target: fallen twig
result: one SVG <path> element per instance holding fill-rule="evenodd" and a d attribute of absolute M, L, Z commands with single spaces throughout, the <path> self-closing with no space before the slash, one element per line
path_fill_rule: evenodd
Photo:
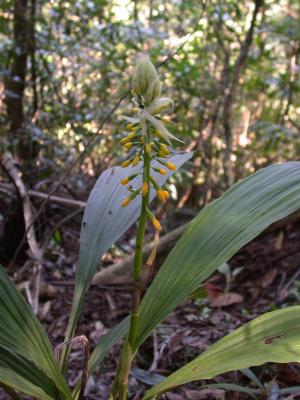
<path fill-rule="evenodd" d="M 84 335 L 80 335 L 82 336 L 77 336 L 69 340 L 64 342 L 56 347 L 55 350 L 55 358 L 58 364 L 60 361 L 61 351 L 63 347 L 71 345 L 75 343 L 80 343 L 84 351 L 84 360 L 83 365 L 81 382 L 80 391 L 78 396 L 78 400 L 82 400 L 84 397 L 84 393 L 87 381 L 88 375 L 88 362 L 90 350 L 89 347 L 89 342 L 86 336 Z"/>
<path fill-rule="evenodd" d="M 120 262 L 107 267 L 96 273 L 93 279 L 93 284 L 99 285 L 106 284 L 118 284 L 126 282 L 127 283 L 131 282 L 131 278 L 134 255 L 130 255 Z M 162 236 L 157 247 L 157 255 L 167 253 L 170 249 L 181 236 L 189 224 L 185 224 L 171 231 L 167 235 Z M 300 212 L 298 211 L 275 223 L 268 227 L 261 235 L 265 235 L 282 229 L 288 225 L 294 223 L 300 219 Z M 143 257 L 146 262 L 146 258 L 153 248 L 155 244 L 154 241 L 145 246 Z"/>
<path fill-rule="evenodd" d="M 132 267 L 133 263 L 134 255 L 130 255 L 123 260 L 119 263 L 110 266 L 102 270 L 95 274 L 92 284 L 122 283 L 131 281 Z M 163 236 L 160 240 L 157 247 L 157 256 L 167 251 L 174 243 L 183 233 L 187 226 L 186 224 L 178 228 Z M 149 244 L 145 246 L 143 256 L 146 262 L 146 257 L 148 256 L 155 245 L 155 240 Z"/>
<path fill-rule="evenodd" d="M 36 314 L 38 309 L 40 282 L 41 276 L 42 264 L 43 252 L 40 247 L 37 240 L 32 222 L 34 218 L 32 212 L 32 208 L 29 197 L 28 193 L 22 180 L 18 169 L 16 161 L 12 157 L 11 153 L 7 152 L 3 155 L 2 162 L 4 167 L 7 173 L 13 181 L 18 191 L 22 203 L 26 234 L 27 241 L 29 246 L 34 265 L 35 273 L 35 281 L 33 285 L 34 291 L 31 304 L 33 309 Z"/>

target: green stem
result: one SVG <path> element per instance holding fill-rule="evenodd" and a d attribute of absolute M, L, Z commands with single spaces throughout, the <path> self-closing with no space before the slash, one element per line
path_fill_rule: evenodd
<path fill-rule="evenodd" d="M 129 332 L 123 346 L 120 364 L 119 366 L 116 385 L 117 385 L 117 400 L 127 400 L 127 395 L 128 381 L 133 358 L 139 318 L 139 308 L 142 288 L 141 286 L 140 279 L 143 257 L 143 249 L 147 218 L 147 207 L 149 203 L 150 177 L 150 163 L 151 159 L 149 154 L 146 151 L 144 146 L 143 182 L 148 184 L 149 191 L 144 197 L 142 194 L 142 200 L 140 217 L 136 237 L 135 253 L 133 269 L 133 281 L 132 304 L 132 309 Z M 146 142 L 148 142 L 148 135 L 145 134 Z"/>

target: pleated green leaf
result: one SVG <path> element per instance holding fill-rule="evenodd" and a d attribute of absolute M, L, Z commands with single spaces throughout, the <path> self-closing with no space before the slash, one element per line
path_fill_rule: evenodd
<path fill-rule="evenodd" d="M 40 386 L 36 386 L 26 379 L 16 374 L 10 369 L 0 366 L 0 383 L 5 385 L 30 396 L 32 396 L 37 399 L 44 400 L 50 400 L 57 399 L 54 397 L 50 397 Z M 1 389 L 1 384 L 0 387 Z"/>
<path fill-rule="evenodd" d="M 0 345 L 0 383 L 13 388 L 16 390 L 28 395 L 33 396 L 39 399 L 44 399 L 46 400 L 59 398 L 59 394 L 53 382 L 40 370 L 31 362 L 17 354 Z"/>
<path fill-rule="evenodd" d="M 300 208 L 300 162 L 287 162 L 289 163 L 274 165 L 263 169 L 234 185 L 221 197 L 204 208 L 191 223 L 184 234 L 170 253 L 145 295 L 140 310 L 140 316 L 136 349 L 159 323 L 182 301 L 188 297 L 207 278 L 221 265 L 228 260 L 243 246 L 253 239 L 271 224 Z"/>
<path fill-rule="evenodd" d="M 9 278 L 3 267 L 0 266 L 0 346 L 17 355 L 31 362 L 49 378 L 57 388 L 62 398 L 66 399 L 70 399 L 70 393 L 65 381 L 54 359 L 52 347 L 43 329 L 31 308 L 17 290 Z M 13 368 L 13 362 L 11 365 L 3 364 L 3 367 Z M 16 362 L 16 368 L 18 367 Z"/>
<path fill-rule="evenodd" d="M 168 377 L 162 382 L 145 393 L 144 400 L 152 399 L 155 395 L 159 394 L 179 385 L 201 379 L 209 379 L 226 372 L 246 368 L 263 364 L 269 362 L 285 363 L 292 362 L 300 362 L 300 306 L 293 306 L 267 313 L 242 326 L 220 340 L 191 362 Z"/>
<path fill-rule="evenodd" d="M 139 217 L 141 202 L 140 195 L 125 208 L 120 206 L 123 199 L 128 196 L 128 189 L 119 183 L 120 181 L 127 176 L 135 174 L 142 171 L 142 163 L 140 162 L 137 166 L 127 168 L 115 167 L 104 171 L 97 181 L 91 193 L 87 202 L 83 218 L 80 239 L 80 251 L 78 264 L 76 270 L 76 275 L 75 290 L 71 314 L 66 335 L 66 340 L 74 335 L 75 328 L 79 315 L 84 295 L 88 288 L 99 264 L 102 256 L 112 245 Z M 167 159 L 179 168 L 188 160 L 192 157 L 193 153 L 176 153 Z M 159 185 L 163 185 L 170 176 L 174 174 L 174 171 L 167 171 L 167 174 L 163 176 L 155 172 L 152 173 Z M 142 184 L 142 176 L 138 175 L 135 179 L 130 182 L 133 188 L 140 188 Z M 152 201 L 155 196 L 155 189 L 150 189 L 150 200 Z M 155 159 L 152 163 L 152 167 L 162 167 Z"/>

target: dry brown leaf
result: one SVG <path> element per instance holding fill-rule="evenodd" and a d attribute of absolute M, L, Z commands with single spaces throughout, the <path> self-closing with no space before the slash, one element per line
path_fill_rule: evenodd
<path fill-rule="evenodd" d="M 206 290 L 208 299 L 212 301 L 213 300 L 217 298 L 222 294 L 222 290 L 221 287 L 216 284 L 209 282 L 208 282 L 203 285 L 203 286 L 205 289 Z"/>
<path fill-rule="evenodd" d="M 240 303 L 244 300 L 243 296 L 237 293 L 231 292 L 226 292 L 228 293 L 223 293 L 221 294 L 216 298 L 210 302 L 210 306 L 213 307 L 222 307 Z"/>
<path fill-rule="evenodd" d="M 273 282 L 277 275 L 277 269 L 271 269 L 263 276 L 260 282 L 262 287 L 265 288 L 269 287 Z"/>
<path fill-rule="evenodd" d="M 284 236 L 284 232 L 282 229 L 277 236 L 275 242 L 275 249 L 277 250 L 281 250 L 283 246 L 284 240 L 285 234 Z"/>

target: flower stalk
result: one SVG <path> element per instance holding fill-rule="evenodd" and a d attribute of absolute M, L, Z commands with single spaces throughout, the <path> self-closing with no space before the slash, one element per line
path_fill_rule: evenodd
<path fill-rule="evenodd" d="M 133 281 L 132 304 L 132 308 L 129 332 L 123 347 L 121 360 L 119 370 L 117 393 L 117 399 L 122 400 L 127 400 L 127 392 L 128 382 L 133 356 L 133 351 L 135 344 L 137 333 L 139 314 L 139 309 L 142 287 L 140 280 L 142 266 L 143 250 L 146 226 L 148 215 L 147 210 L 149 202 L 149 190 L 142 192 L 142 199 L 140 215 L 136 236 L 135 253 L 133 269 Z M 145 144 L 143 155 L 143 184 L 142 189 L 147 186 L 149 189 L 150 181 L 150 155 L 146 150 L 146 146 Z M 149 135 L 146 135 L 147 140 Z"/>
<path fill-rule="evenodd" d="M 173 104 L 170 98 L 160 98 L 161 88 L 161 83 L 155 68 L 148 58 L 144 58 L 137 66 L 133 78 L 133 100 L 135 117 L 123 117 L 129 124 L 125 127 L 130 131 L 120 142 L 125 151 L 129 151 L 129 158 L 121 164 L 122 168 L 134 168 L 131 174 L 121 180 L 120 185 L 127 185 L 130 194 L 121 202 L 121 207 L 127 207 L 136 197 L 141 196 L 140 216 L 137 229 L 133 270 L 133 280 L 132 303 L 129 332 L 124 342 L 118 369 L 110 398 L 116 400 L 126 400 L 127 396 L 129 375 L 136 350 L 135 342 L 137 337 L 141 296 L 144 286 L 141 278 L 143 262 L 143 250 L 147 220 L 151 222 L 155 230 L 159 231 L 161 227 L 159 222 L 149 209 L 150 190 L 154 189 L 159 199 L 165 202 L 169 197 L 169 193 L 164 187 L 160 187 L 153 176 L 152 172 L 162 175 L 167 175 L 166 168 L 175 172 L 176 166 L 166 160 L 172 151 L 170 147 L 170 139 L 176 139 L 163 124 L 170 122 L 170 118 L 165 118 L 159 114 Z M 142 182 L 138 188 L 133 187 L 137 184 L 135 179 L 138 175 L 142 175 Z M 157 162 L 161 164 L 164 168 L 157 168 Z M 156 164 L 152 165 L 154 160 Z"/>

